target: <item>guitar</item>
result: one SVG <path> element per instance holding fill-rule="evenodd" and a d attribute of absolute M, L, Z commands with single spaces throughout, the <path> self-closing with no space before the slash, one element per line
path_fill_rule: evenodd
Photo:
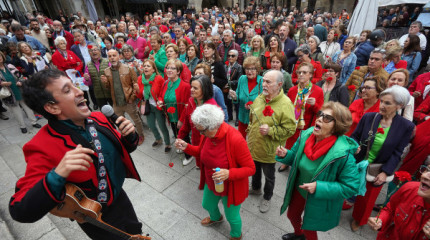
<path fill-rule="evenodd" d="M 87 222 L 92 224 L 107 231 L 116 235 L 124 239 L 131 240 L 150 240 L 149 233 L 147 236 L 137 235 L 133 235 L 129 234 L 106 223 L 101 219 L 102 213 L 101 214 L 102 206 L 99 202 L 87 198 L 84 192 L 80 188 L 73 184 L 68 183 L 65 185 L 66 189 L 66 196 L 63 202 L 59 203 L 59 204 L 49 212 L 55 216 L 68 218 L 76 220 L 79 223 L 83 223 Z"/>

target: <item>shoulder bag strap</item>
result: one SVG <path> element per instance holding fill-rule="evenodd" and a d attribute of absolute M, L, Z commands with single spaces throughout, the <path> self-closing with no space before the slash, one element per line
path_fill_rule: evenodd
<path fill-rule="evenodd" d="M 367 148 L 365 160 L 366 159 L 367 161 L 369 153 L 371 146 L 370 141 L 371 143 L 372 138 L 374 138 L 373 131 L 374 124 L 377 116 L 378 116 L 378 113 L 376 113 L 374 118 L 373 119 L 371 127 L 368 133 L 369 137 L 369 140 L 367 144 Z"/>

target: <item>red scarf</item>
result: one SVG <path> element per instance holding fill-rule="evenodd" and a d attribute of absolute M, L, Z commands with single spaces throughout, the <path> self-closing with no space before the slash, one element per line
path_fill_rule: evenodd
<path fill-rule="evenodd" d="M 337 140 L 337 136 L 333 135 L 329 137 L 325 138 L 317 143 L 315 143 L 316 141 L 316 136 L 312 133 L 310 137 L 306 140 L 305 145 L 304 152 L 308 158 L 312 161 L 314 161 L 327 153 Z"/>
<path fill-rule="evenodd" d="M 257 77 L 253 78 L 255 79 L 248 79 L 248 88 L 250 94 L 251 92 L 255 87 L 257 84 Z"/>

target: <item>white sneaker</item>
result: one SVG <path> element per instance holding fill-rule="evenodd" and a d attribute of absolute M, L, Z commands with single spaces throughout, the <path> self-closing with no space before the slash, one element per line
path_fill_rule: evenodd
<path fill-rule="evenodd" d="M 268 211 L 269 211 L 271 204 L 270 205 L 270 200 L 266 200 L 263 198 L 260 203 L 260 204 L 259 208 L 260 212 L 265 213 Z"/>
<path fill-rule="evenodd" d="M 184 158 L 183 161 L 183 166 L 186 166 L 191 163 L 194 159 L 194 157 L 189 157 L 191 158 L 186 159 L 188 158 Z"/>

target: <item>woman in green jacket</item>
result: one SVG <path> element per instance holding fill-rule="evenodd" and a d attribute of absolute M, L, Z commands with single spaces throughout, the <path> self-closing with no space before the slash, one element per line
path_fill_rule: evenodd
<path fill-rule="evenodd" d="M 166 54 L 165 49 L 162 48 L 162 40 L 160 36 L 158 35 L 154 35 L 150 37 L 150 42 L 152 49 L 151 53 L 150 51 L 149 59 L 155 62 L 155 64 L 160 75 L 164 78 L 164 69 L 166 64 L 168 60 Z"/>
<path fill-rule="evenodd" d="M 288 208 L 287 215 L 294 228 L 294 233 L 289 233 L 282 236 L 282 240 L 303 239 L 317 239 L 317 231 L 327 231 L 337 226 L 339 222 L 342 206 L 344 199 L 357 194 L 360 182 L 354 155 L 359 145 L 355 141 L 344 135 L 352 124 L 352 118 L 348 108 L 337 102 L 329 102 L 323 105 L 317 116 L 315 127 L 303 131 L 290 151 L 280 146 L 276 151 L 276 161 L 292 166 L 289 177 L 283 205 L 281 209 L 281 214 Z M 301 216 L 304 211 L 303 220 Z"/>
<path fill-rule="evenodd" d="M 259 74 L 261 70 L 261 66 L 259 58 L 252 56 L 244 59 L 243 67 L 245 74 L 240 77 L 238 81 L 238 86 L 236 91 L 230 90 L 230 96 L 234 101 L 234 103 L 239 103 L 239 113 L 238 118 L 239 122 L 238 129 L 239 131 L 244 137 L 246 140 L 246 130 L 248 126 L 249 122 L 249 116 L 250 108 L 248 103 L 252 103 L 257 96 L 262 92 L 262 85 L 263 81 L 261 76 Z"/>

